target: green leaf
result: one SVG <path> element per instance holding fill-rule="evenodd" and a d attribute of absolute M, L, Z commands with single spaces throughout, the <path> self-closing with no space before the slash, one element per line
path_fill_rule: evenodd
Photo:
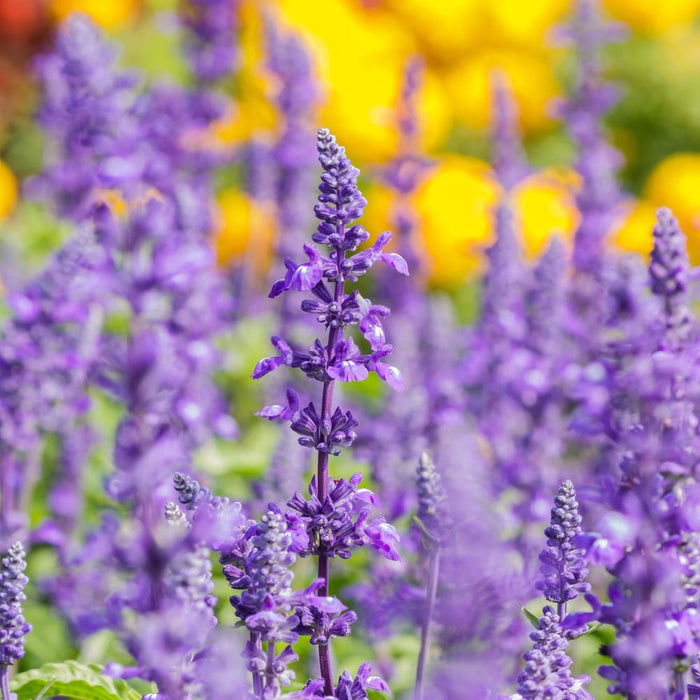
<path fill-rule="evenodd" d="M 518 604 L 522 612 L 525 616 L 535 628 L 535 629 L 539 629 L 539 618 L 531 612 L 521 604 Z"/>
<path fill-rule="evenodd" d="M 367 695 L 369 700 L 392 700 L 392 695 L 388 692 L 369 689 L 367 691 Z"/>
<path fill-rule="evenodd" d="M 102 674 L 100 665 L 84 665 L 72 660 L 61 663 L 48 663 L 36 669 L 19 674 L 11 681 L 11 690 L 18 694 L 18 700 L 35 700 L 50 689 L 51 697 L 58 696 L 78 700 L 141 700 L 142 695 L 131 687 L 124 681 L 111 678 Z"/>

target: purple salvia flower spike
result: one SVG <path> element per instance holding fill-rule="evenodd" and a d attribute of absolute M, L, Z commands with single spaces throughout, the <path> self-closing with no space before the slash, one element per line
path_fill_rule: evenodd
<path fill-rule="evenodd" d="M 22 608 L 22 604 L 26 599 L 24 591 L 28 582 L 27 577 L 24 573 L 26 566 L 24 548 L 20 542 L 15 542 L 2 559 L 0 573 L 0 688 L 3 698 L 10 698 L 8 671 L 9 667 L 24 656 L 24 637 L 32 630 L 32 626 L 24 619 Z"/>
<path fill-rule="evenodd" d="M 496 178 L 505 191 L 509 191 L 528 174 L 528 168 L 521 142 L 517 119 L 518 115 L 517 107 L 512 94 L 508 87 L 506 74 L 496 70 L 492 75 L 492 83 L 494 110 L 494 115 L 491 139 L 493 154 L 491 158 Z"/>
<path fill-rule="evenodd" d="M 662 207 L 657 212 L 657 224 L 654 229 L 654 247 L 652 251 L 649 272 L 652 292 L 662 301 L 663 322 L 665 327 L 662 349 L 677 350 L 688 339 L 692 326 L 692 318 L 689 307 L 690 299 L 689 283 L 690 267 L 685 236 L 681 230 L 677 221 L 670 210 Z"/>
<path fill-rule="evenodd" d="M 617 216 L 616 208 L 621 198 L 615 174 L 621 164 L 621 155 L 606 140 L 602 120 L 616 99 L 616 91 L 602 80 L 601 50 L 605 43 L 616 38 L 615 27 L 604 24 L 599 14 L 597 0 L 577 0 L 571 22 L 564 37 L 574 45 L 577 55 L 577 73 L 572 93 L 559 108 L 559 115 L 564 119 L 577 147 L 576 169 L 582 180 L 576 199 L 581 219 L 575 234 L 572 261 L 577 275 L 574 282 L 573 301 L 577 310 L 586 312 L 592 324 L 600 323 L 601 281 L 601 273 L 603 269 L 605 240 L 611 231 Z M 580 332 L 590 333 L 583 324 Z"/>
<path fill-rule="evenodd" d="M 423 545 L 428 553 L 428 571 L 425 607 L 422 618 L 421 633 L 421 644 L 416 671 L 415 700 L 422 700 L 425 668 L 430 640 L 430 630 L 438 585 L 441 542 L 447 531 L 448 520 L 446 511 L 447 498 L 443 488 L 440 476 L 431 458 L 427 453 L 423 453 L 419 460 L 417 472 L 418 507 L 417 518 L 423 537 Z"/>
<path fill-rule="evenodd" d="M 581 526 L 581 517 L 574 487 L 570 480 L 565 480 L 560 486 L 551 511 L 551 524 L 545 530 L 547 545 L 540 555 L 542 579 L 538 582 L 537 587 L 548 600 L 557 604 L 557 615 L 561 621 L 566 617 L 568 602 L 580 595 L 590 592 L 590 585 L 584 579 L 588 572 L 585 563 L 585 551 L 578 546 L 577 539 L 582 533 Z"/>
<path fill-rule="evenodd" d="M 238 0 L 185 0 L 181 5 L 181 20 L 187 31 L 184 40 L 185 46 L 184 51 L 192 71 L 197 79 L 205 83 L 211 83 L 222 79 L 233 71 L 237 55 L 237 47 L 235 34 L 237 27 Z"/>
<path fill-rule="evenodd" d="M 373 503 L 364 490 L 358 491 L 359 480 L 332 480 L 329 473 L 329 458 L 354 442 L 357 423 L 351 413 L 333 405 L 334 381 L 362 381 L 371 370 L 396 389 L 401 387 L 400 372 L 383 361 L 393 348 L 385 342 L 380 320 L 387 312 L 362 300 L 362 314 L 357 292 L 346 291 L 346 282 L 353 282 L 380 260 L 401 273 L 408 274 L 407 266 L 399 254 L 382 252 L 391 236 L 383 232 L 371 247 L 352 254 L 370 235 L 360 226 L 352 223 L 362 215 L 366 202 L 357 185 L 358 170 L 352 166 L 343 149 L 327 129 L 319 129 L 317 136 L 318 157 L 322 170 L 318 201 L 314 208 L 319 223 L 312 237 L 314 242 L 329 247 L 326 256 L 308 243 L 303 246 L 309 262 L 298 265 L 287 258 L 285 277 L 273 286 L 271 297 L 293 290 L 312 291 L 315 298 L 304 302 L 301 310 L 313 313 L 328 332 L 325 340 L 317 339 L 307 353 L 282 347 L 279 358 L 266 358 L 256 367 L 252 377 L 259 377 L 283 363 L 300 369 L 309 377 L 323 384 L 320 410 L 312 403 L 289 417 L 292 431 L 300 435 L 299 444 L 317 450 L 317 473 L 311 484 L 308 503 L 298 492 L 287 505 L 299 513 L 308 533 L 308 546 L 300 553 L 318 556 L 318 595 L 328 597 L 329 559 L 334 556 L 349 557 L 354 547 L 369 543 L 387 558 L 398 559 L 396 530 L 381 519 L 368 520 Z M 349 623 L 338 626 L 340 618 L 326 621 L 322 614 L 320 631 L 312 635 L 318 640 L 320 665 L 326 694 L 333 693 L 329 643 L 332 634 L 349 633 Z M 371 337 L 371 354 L 363 354 L 351 338 L 343 336 L 345 326 L 363 323 L 363 332 Z M 315 613 L 307 611 L 305 628 L 315 629 Z M 266 407 L 262 413 L 269 417 L 282 412 L 275 407 Z M 280 349 L 282 341 L 275 339 L 274 344 Z"/>
<path fill-rule="evenodd" d="M 570 671 L 571 660 L 566 653 L 568 641 L 561 628 L 559 617 L 551 606 L 545 606 L 536 631 L 529 635 L 534 643 L 533 649 L 523 653 L 524 667 L 518 678 L 519 685 L 516 697 L 526 700 L 535 700 L 541 698 L 567 698 L 579 700 L 592 700 L 592 696 L 581 687 L 588 681 L 588 677 L 575 678 Z"/>

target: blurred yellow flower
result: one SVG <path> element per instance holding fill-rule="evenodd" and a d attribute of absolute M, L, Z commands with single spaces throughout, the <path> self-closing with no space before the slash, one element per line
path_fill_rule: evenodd
<path fill-rule="evenodd" d="M 107 29 L 117 28 L 122 25 L 133 16 L 138 5 L 138 0 L 51 0 L 51 10 L 53 15 L 57 20 L 62 21 L 72 12 L 81 11 L 91 16 L 96 23 Z"/>
<path fill-rule="evenodd" d="M 451 62 L 463 56 L 483 40 L 484 32 L 484 14 L 487 10 L 483 0 L 386 0 L 387 6 L 409 26 L 430 58 L 443 62 Z"/>
<path fill-rule="evenodd" d="M 483 3 L 489 30 L 488 39 L 489 43 L 515 47 L 518 46 L 534 50 L 546 49 L 550 41 L 549 35 L 554 26 L 563 21 L 572 4 L 571 0 L 514 0 L 498 0 L 497 2 Z"/>
<path fill-rule="evenodd" d="M 611 241 L 616 247 L 624 251 L 636 252 L 646 256 L 650 253 L 653 247 L 653 231 L 656 221 L 655 215 L 657 207 L 645 200 L 633 200 L 625 204 L 623 221 L 618 229 L 613 233 Z"/>
<path fill-rule="evenodd" d="M 579 217 L 574 198 L 571 175 L 566 172 L 560 173 L 550 170 L 546 170 L 533 174 L 523 180 L 512 192 L 512 200 L 517 222 L 521 234 L 525 255 L 531 258 L 540 254 L 552 235 L 558 235 L 567 240 L 571 239 L 578 225 Z"/>
<path fill-rule="evenodd" d="M 240 32 L 238 39 L 241 67 L 236 77 L 237 81 L 238 93 L 227 114 L 212 125 L 213 137 L 221 143 L 229 145 L 243 143 L 249 140 L 257 134 L 274 132 L 277 124 L 277 117 L 274 105 L 271 101 L 269 78 L 265 69 L 265 60 L 264 31 L 260 6 L 249 0 L 242 3 L 238 10 L 239 14 Z"/>
<path fill-rule="evenodd" d="M 264 273 L 269 263 L 272 250 L 275 227 L 275 218 L 272 206 L 266 203 L 256 201 L 246 194 L 235 188 L 229 188 L 220 193 L 217 199 L 217 207 L 214 244 L 218 262 L 223 265 L 235 260 L 244 262 L 257 273 Z"/>
<path fill-rule="evenodd" d="M 678 153 L 668 157 L 659 163 L 649 177 L 645 186 L 645 199 L 655 206 L 667 206 L 671 208 L 688 238 L 688 247 L 691 259 L 695 263 L 700 262 L 700 196 L 700 154 L 688 153 Z"/>
<path fill-rule="evenodd" d="M 400 96 L 404 66 L 402 62 L 392 60 L 375 64 L 370 62 L 352 65 L 335 66 L 327 104 L 321 111 L 321 122 L 332 131 L 354 161 L 359 162 L 382 162 L 395 155 L 398 144 L 398 131 L 396 121 L 396 107 Z M 451 124 L 451 115 L 447 97 L 441 83 L 427 71 L 416 101 L 421 135 L 421 150 L 430 151 L 443 143 Z"/>
<path fill-rule="evenodd" d="M 315 5 L 305 0 L 280 0 L 280 6 L 287 21 L 308 41 L 325 92 L 319 122 L 329 127 L 356 163 L 384 161 L 395 153 L 397 144 L 395 111 L 401 88 L 406 59 L 417 51 L 417 47 L 411 35 L 393 15 L 381 8 L 363 9 L 353 0 L 326 0 L 322 14 Z M 417 103 L 423 133 L 422 148 L 429 151 L 442 144 L 451 124 L 449 101 L 441 82 L 428 70 Z M 342 38 L 337 35 L 336 27 L 342 28 Z"/>
<path fill-rule="evenodd" d="M 480 268 L 484 250 L 492 241 L 492 227 L 493 211 L 499 197 L 499 188 L 492 176 L 488 165 L 481 160 L 448 154 L 431 172 L 415 192 L 414 203 L 424 247 L 430 262 L 429 277 L 435 285 L 448 287 L 458 285 Z"/>
<path fill-rule="evenodd" d="M 326 83 L 330 81 L 333 70 L 339 67 L 342 73 L 347 73 L 347 67 L 354 65 L 359 71 L 358 60 L 364 63 L 375 58 L 378 64 L 382 59 L 398 60 L 416 50 L 415 41 L 394 16 L 380 8 L 364 10 L 353 0 L 324 0 L 322 12 L 317 4 L 304 0 L 279 0 L 278 4 L 284 19 L 305 38 L 315 58 L 321 79 Z M 372 76 L 364 74 L 365 81 Z"/>
<path fill-rule="evenodd" d="M 642 33 L 654 35 L 659 35 L 675 27 L 689 24 L 700 10 L 700 0 L 665 0 L 661 3 L 657 0 L 603 0 L 604 6 L 613 17 L 627 23 L 634 29 Z"/>
<path fill-rule="evenodd" d="M 470 128 L 483 129 L 491 123 L 492 100 L 492 75 L 495 69 L 501 69 L 506 75 L 513 94 L 518 104 L 521 128 L 527 132 L 540 130 L 552 123 L 548 113 L 551 100 L 558 94 L 559 88 L 552 72 L 551 65 L 544 57 L 523 51 L 504 49 L 487 49 L 465 59 L 447 74 L 447 82 L 449 93 L 452 97 L 457 118 Z"/>
<path fill-rule="evenodd" d="M 0 160 L 0 220 L 5 219 L 13 210 L 18 198 L 18 184 L 15 175 L 5 163 Z"/>

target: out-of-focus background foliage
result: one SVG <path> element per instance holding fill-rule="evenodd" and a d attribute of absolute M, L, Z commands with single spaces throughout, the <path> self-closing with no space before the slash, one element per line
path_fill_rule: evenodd
<path fill-rule="evenodd" d="M 271 10 L 303 35 L 313 56 L 323 92 L 317 122 L 330 127 L 368 178 L 396 152 L 395 108 L 407 57 L 422 54 L 427 70 L 419 101 L 423 147 L 437 163 L 415 195 L 426 247 L 433 264 L 431 283 L 439 287 L 453 287 L 479 266 L 480 253 L 491 238 L 490 211 L 498 193 L 485 160 L 491 108 L 490 80 L 495 68 L 505 73 L 517 100 L 528 154 L 537 170 L 517 188 L 516 203 L 522 219 L 526 253 L 536 255 L 552 231 L 571 236 L 578 220 L 572 197 L 578 182 L 567 169 L 572 147 L 554 116 L 557 98 L 565 91 L 569 74 L 568 54 L 555 29 L 569 9 L 569 0 L 440 0 L 247 0 L 241 3 L 239 73 L 230 81 L 231 111 L 211 132 L 212 139 L 232 148 L 253 136 L 263 140 L 273 136 L 277 119 L 270 100 L 275 87 L 264 65 L 261 13 Z M 629 195 L 613 242 L 623 248 L 647 252 L 650 248 L 653 211 L 661 203 L 673 208 L 684 226 L 695 262 L 700 261 L 700 220 L 696 195 L 700 181 L 700 33 L 698 0 L 604 0 L 608 14 L 628 25 L 627 35 L 609 49 L 607 69 L 623 97 L 609 119 L 612 138 L 625 157 L 623 176 Z M 18 182 L 38 169 L 42 142 L 31 119 L 37 96 L 31 74 L 32 56 L 50 41 L 57 22 L 75 9 L 87 12 L 123 45 L 123 64 L 140 68 L 146 75 L 182 80 L 185 73 L 178 53 L 175 0 L 0 0 L 0 216 L 6 217 L 18 206 Z M 263 200 L 250 201 L 232 179 L 222 182 L 218 198 L 219 224 L 214 237 L 221 261 L 248 253 L 258 267 L 264 267 L 272 231 L 271 215 Z M 391 204 L 388 191 L 369 183 L 367 224 L 375 230 L 387 228 Z M 4 227 L 4 235 L 32 236 L 39 224 L 20 205 L 19 223 Z M 40 236 L 39 249 L 51 243 Z"/>

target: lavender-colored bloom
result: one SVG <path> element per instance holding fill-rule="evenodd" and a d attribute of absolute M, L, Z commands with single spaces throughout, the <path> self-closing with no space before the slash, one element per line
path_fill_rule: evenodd
<path fill-rule="evenodd" d="M 236 57 L 237 0 L 188 0 L 181 5 L 182 22 L 187 31 L 184 38 L 185 52 L 194 75 L 203 82 L 214 82 L 223 78 L 233 70 Z"/>
<path fill-rule="evenodd" d="M 567 37 L 575 46 L 577 54 L 577 75 L 572 93 L 560 111 L 577 146 L 578 154 L 576 169 L 582 177 L 582 185 L 577 197 L 577 205 L 582 218 L 574 238 L 573 264 L 576 270 L 594 280 L 602 268 L 605 238 L 615 220 L 615 207 L 619 202 L 620 196 L 615 174 L 620 164 L 620 154 L 606 142 L 603 131 L 602 119 L 616 99 L 615 90 L 601 80 L 600 49 L 605 42 L 619 34 L 618 28 L 604 26 L 599 18 L 596 0 L 578 0 Z"/>
<path fill-rule="evenodd" d="M 492 77 L 494 113 L 491 141 L 493 150 L 492 163 L 497 180 L 506 191 L 510 190 L 522 179 L 527 175 L 528 169 L 523 150 L 517 123 L 517 107 L 507 85 L 506 78 L 502 73 L 497 72 Z"/>
<path fill-rule="evenodd" d="M 24 656 L 24 637 L 32 630 L 32 626 L 25 621 L 22 610 L 22 604 L 26 599 L 24 590 L 29 580 L 24 573 L 26 566 L 24 548 L 20 542 L 16 542 L 9 550 L 2 559 L 2 568 L 0 572 L 0 664 L 2 664 L 2 680 L 6 683 L 7 666 L 12 665 Z M 2 688 L 5 696 L 6 688 Z"/>
<path fill-rule="evenodd" d="M 663 307 L 664 338 L 660 349 L 675 350 L 686 341 L 692 328 L 692 320 L 689 308 L 690 294 L 688 289 L 690 268 L 685 237 L 671 211 L 666 208 L 660 208 L 657 212 L 658 223 L 654 230 L 654 246 L 649 267 L 652 292 L 662 301 Z"/>
<path fill-rule="evenodd" d="M 590 589 L 590 585 L 584 581 L 587 571 L 584 557 L 585 551 L 577 545 L 576 538 L 581 535 L 581 517 L 574 487 L 571 481 L 567 480 L 562 483 L 556 496 L 554 506 L 551 512 L 551 524 L 545 531 L 547 546 L 540 555 L 542 579 L 537 586 L 549 601 L 557 603 L 558 615 L 562 620 L 566 613 L 567 603 L 579 595 L 587 593 Z"/>
<path fill-rule="evenodd" d="M 47 434 L 58 434 L 65 445 L 70 441 L 78 419 L 89 406 L 85 388 L 95 365 L 103 315 L 104 284 L 100 274 L 104 257 L 89 232 L 82 228 L 51 259 L 43 272 L 20 290 L 11 291 L 8 300 L 13 317 L 5 324 L 0 341 L 0 464 L 2 499 L 2 534 L 7 546 L 26 524 L 24 511 L 31 491 L 39 477 L 42 441 Z M 84 451 L 71 465 L 79 472 Z M 72 509 L 76 505 L 73 500 L 64 511 Z"/>
<path fill-rule="evenodd" d="M 291 422 L 293 431 L 301 435 L 300 443 L 318 451 L 317 474 L 310 487 L 311 500 L 307 502 L 297 493 L 289 505 L 301 513 L 309 539 L 309 551 L 318 554 L 318 576 L 322 583 L 319 594 L 328 595 L 329 562 L 330 556 L 349 556 L 351 547 L 369 543 L 387 557 L 396 558 L 397 532 L 392 526 L 378 519 L 365 524 L 370 509 L 375 505 L 371 492 L 357 488 L 361 477 L 334 483 L 329 474 L 329 455 L 352 443 L 356 422 L 351 413 L 332 405 L 334 381 L 361 381 L 372 371 L 397 390 L 404 387 L 398 370 L 383 361 L 393 349 L 385 340 L 381 319 L 388 312 L 346 290 L 346 283 L 355 281 L 380 260 L 402 274 L 408 274 L 406 263 L 399 254 L 382 252 L 391 236 L 384 232 L 371 247 L 352 254 L 369 236 L 362 226 L 352 223 L 362 215 L 366 202 L 357 186 L 358 170 L 352 166 L 344 151 L 327 129 L 319 129 L 317 137 L 317 149 L 322 171 L 318 202 L 314 208 L 319 224 L 312 240 L 329 248 L 327 256 L 310 244 L 303 245 L 307 261 L 297 264 L 287 257 L 285 277 L 274 284 L 270 293 L 271 298 L 292 290 L 312 291 L 317 299 L 328 304 L 327 313 L 317 313 L 327 330 L 326 341 L 317 340 L 308 352 L 295 351 L 284 339 L 272 338 L 279 355 L 260 361 L 251 376 L 259 378 L 283 364 L 301 369 L 305 374 L 323 384 L 320 412 L 312 402 L 302 411 L 290 410 L 299 406 L 295 393 L 289 396 L 289 409 L 266 406 L 260 414 L 270 418 L 285 418 Z M 329 645 L 319 642 L 319 658 L 325 693 L 332 693 Z M 364 354 L 350 338 L 343 338 L 345 325 L 358 324 L 370 350 Z M 351 510 L 358 505 L 357 519 L 353 520 Z"/>
<path fill-rule="evenodd" d="M 539 620 L 539 628 L 529 636 L 534 642 L 533 649 L 522 654 L 525 661 L 523 670 L 518 679 L 519 684 L 517 697 L 524 699 L 559 698 L 563 700 L 588 699 L 592 700 L 592 696 L 581 687 L 589 679 L 585 677 L 577 678 L 573 677 L 570 669 L 571 659 L 565 654 L 568 643 L 559 623 L 559 618 L 553 608 L 545 605 L 542 616 Z"/>
<path fill-rule="evenodd" d="M 276 655 L 275 643 L 295 644 L 301 634 L 310 636 L 312 644 L 327 643 L 331 635 L 349 634 L 349 624 L 342 625 L 350 613 L 341 614 L 345 607 L 337 599 L 316 595 L 324 580 L 318 579 L 307 589 L 298 592 L 292 589 L 293 574 L 289 568 L 295 563 L 298 543 L 286 517 L 272 506 L 246 535 L 249 545 L 244 556 L 228 559 L 223 571 L 231 587 L 243 591 L 240 596 L 235 595 L 230 598 L 238 616 L 249 630 L 250 636 L 244 655 L 247 660 L 248 669 L 253 675 L 253 689 L 267 698 L 279 697 L 280 685 L 287 686 L 295 676 L 286 666 L 298 658 L 290 645 Z M 267 652 L 263 648 L 262 643 L 267 643 Z"/>
<path fill-rule="evenodd" d="M 319 697 L 323 698 L 332 697 L 341 700 L 364 700 L 369 697 L 367 690 L 389 691 L 389 687 L 380 677 L 371 675 L 373 669 L 369 663 L 365 663 L 360 666 L 357 674 L 354 678 L 347 670 L 342 673 L 335 688 L 331 690 L 332 696 L 323 691 L 324 683 L 321 679 L 309 681 L 303 690 L 294 692 L 287 696 L 291 700 L 312 700 Z"/>
<path fill-rule="evenodd" d="M 134 102 L 135 76 L 115 69 L 115 51 L 104 39 L 99 29 L 85 14 L 73 13 L 60 29 L 55 52 L 39 59 L 38 70 L 44 89 L 44 99 L 38 120 L 51 137 L 47 166 L 44 173 L 31 186 L 37 194 L 51 198 L 62 215 L 79 220 L 88 213 L 97 189 L 130 186 L 140 178 L 143 161 L 132 156 L 139 138 L 138 125 L 130 113 Z"/>
<path fill-rule="evenodd" d="M 214 588 L 209 551 L 206 547 L 200 544 L 194 546 L 189 550 L 177 553 L 170 562 L 166 576 L 166 594 L 171 601 L 189 610 L 200 618 L 209 621 L 210 626 L 214 627 L 217 623 L 214 607 L 217 601 L 216 596 L 212 595 Z"/>
<path fill-rule="evenodd" d="M 300 513 L 309 535 L 309 546 L 301 552 L 302 556 L 316 555 L 322 550 L 331 557 L 349 558 L 353 549 L 366 544 L 370 545 L 382 554 L 385 558 L 396 561 L 399 557 L 396 547 L 398 543 L 398 534 L 393 526 L 385 522 L 383 518 L 368 520 L 369 513 L 379 504 L 371 490 L 359 487 L 362 477 L 361 473 L 356 473 L 348 480 L 342 479 L 330 480 L 326 490 L 326 497 L 322 501 L 315 477 L 312 478 L 309 488 L 310 499 L 306 501 L 298 491 L 288 503 L 290 508 Z"/>
<path fill-rule="evenodd" d="M 383 179 L 396 193 L 397 197 L 392 214 L 397 234 L 397 249 L 406 260 L 413 273 L 412 280 L 424 267 L 420 244 L 418 240 L 417 219 L 411 203 L 411 196 L 430 169 L 432 162 L 421 154 L 419 144 L 420 128 L 418 116 L 419 92 L 423 82 L 425 69 L 422 57 L 412 56 L 407 59 L 404 69 L 400 98 L 396 108 L 396 120 L 399 139 L 398 152 L 383 172 Z M 389 282 L 385 286 L 391 300 L 400 298 L 396 285 Z M 406 287 L 405 282 L 401 287 Z"/>
<path fill-rule="evenodd" d="M 418 506 L 417 517 L 421 524 L 423 533 L 425 534 L 424 545 L 427 549 L 439 548 L 441 540 L 445 535 L 449 525 L 449 519 L 446 512 L 447 504 L 447 499 L 440 476 L 433 461 L 427 453 L 423 453 L 419 459 L 417 473 Z"/>

